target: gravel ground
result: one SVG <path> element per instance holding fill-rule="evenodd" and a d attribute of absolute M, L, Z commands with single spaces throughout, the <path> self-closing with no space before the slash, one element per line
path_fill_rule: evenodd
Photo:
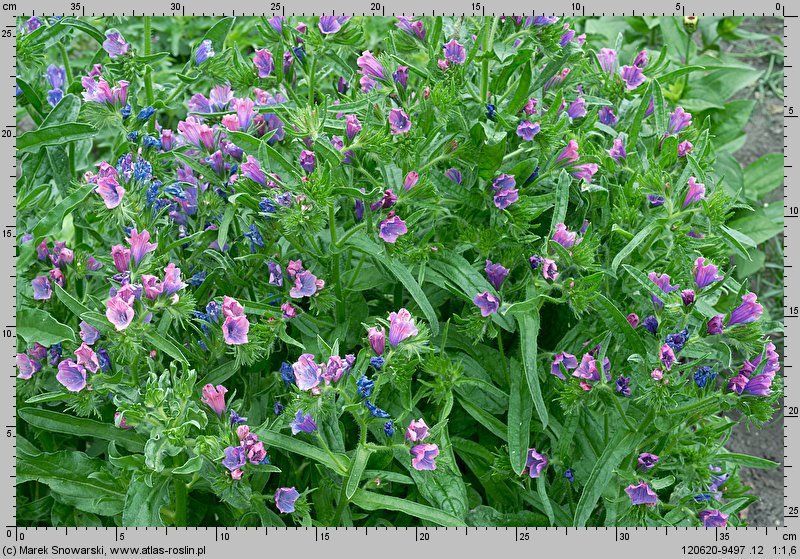
<path fill-rule="evenodd" d="M 772 470 L 744 469 L 741 474 L 742 481 L 753 488 L 753 492 L 761 496 L 761 500 L 749 507 L 743 515 L 751 526 L 773 526 L 782 525 L 784 500 L 783 481 L 783 417 L 781 412 L 760 431 L 749 430 L 744 423 L 738 425 L 726 447 L 731 451 L 749 454 L 769 459 L 781 463 L 781 467 Z M 782 151 L 783 141 L 783 100 L 778 98 L 768 89 L 757 85 L 740 93 L 738 97 L 754 99 L 758 101 L 748 126 L 748 142 L 734 155 L 744 167 L 766 153 Z M 759 18 L 747 22 L 744 27 L 750 31 L 779 36 L 783 35 L 782 20 L 771 18 Z M 746 62 L 761 70 L 767 71 L 769 64 L 765 58 L 744 58 Z M 776 341 L 778 351 L 782 353 L 782 342 Z M 778 189 L 775 193 L 777 199 L 783 194 Z M 772 71 L 782 72 L 782 67 L 775 67 Z M 753 44 L 755 51 L 760 49 Z M 737 50 L 742 50 L 739 44 Z"/>

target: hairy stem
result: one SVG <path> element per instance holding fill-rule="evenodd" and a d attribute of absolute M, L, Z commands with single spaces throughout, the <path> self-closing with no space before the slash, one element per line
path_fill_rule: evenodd
<path fill-rule="evenodd" d="M 151 17 L 147 16 L 144 16 L 144 56 L 148 56 L 151 55 L 152 42 L 151 21 Z M 148 65 L 145 72 L 145 85 L 146 99 L 148 106 L 152 106 L 154 102 L 154 96 L 152 80 L 152 71 L 149 65 Z M 152 133 L 155 129 L 155 119 L 151 118 L 148 122 L 148 131 Z"/>

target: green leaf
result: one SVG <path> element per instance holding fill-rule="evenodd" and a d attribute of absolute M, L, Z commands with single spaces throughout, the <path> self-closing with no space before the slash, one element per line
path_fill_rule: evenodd
<path fill-rule="evenodd" d="M 295 438 L 272 431 L 266 430 L 256 430 L 256 433 L 265 444 L 289 452 L 297 454 L 316 461 L 343 476 L 348 474 L 350 464 L 350 460 L 344 455 L 335 455 L 336 459 L 320 448 Z"/>
<path fill-rule="evenodd" d="M 529 95 L 532 76 L 531 63 L 525 63 L 518 85 L 513 97 L 508 105 L 508 112 L 513 115 L 517 115 L 527 101 Z"/>
<path fill-rule="evenodd" d="M 628 134 L 627 147 L 628 154 L 636 154 L 636 149 L 635 147 L 638 140 L 641 127 L 643 121 L 649 105 L 649 101 L 650 97 L 655 95 L 654 91 L 657 86 L 657 81 L 651 81 L 645 94 L 641 96 L 640 104 L 636 111 L 635 115 Z"/>
<path fill-rule="evenodd" d="M 225 40 L 232 28 L 236 18 L 234 17 L 224 17 L 217 22 L 195 45 L 195 48 L 199 47 L 205 39 L 211 41 L 215 52 L 220 53 L 223 49 Z"/>
<path fill-rule="evenodd" d="M 203 458 L 199 455 L 195 455 L 187 460 L 183 465 L 173 469 L 171 474 L 180 475 L 191 474 L 196 472 L 200 470 L 202 466 L 203 462 Z"/>
<path fill-rule="evenodd" d="M 37 113 L 42 113 L 43 109 L 43 103 L 36 92 L 27 81 L 17 76 L 16 82 L 23 94 L 27 100 Z M 39 117 L 40 121 L 41 117 Z"/>
<path fill-rule="evenodd" d="M 18 313 L 16 326 L 17 334 L 30 344 L 34 342 L 38 342 L 46 347 L 64 341 L 68 341 L 75 342 L 75 334 L 72 328 L 59 322 L 47 312 L 40 309 L 22 307 Z"/>
<path fill-rule="evenodd" d="M 530 391 L 525 389 L 525 371 L 516 360 L 511 359 L 510 366 L 511 386 L 510 390 L 507 425 L 508 431 L 508 444 L 509 456 L 512 468 L 517 475 L 521 475 L 526 465 L 527 455 L 530 439 L 530 427 L 533 406 Z"/>
<path fill-rule="evenodd" d="M 219 228 L 218 239 L 218 243 L 220 247 L 224 247 L 227 241 L 229 229 L 237 209 L 235 205 L 232 204 L 227 207 Z"/>
<path fill-rule="evenodd" d="M 160 514 L 161 507 L 168 504 L 169 500 L 168 483 L 170 478 L 161 476 L 155 476 L 148 486 L 144 473 L 135 473 L 129 484 L 122 513 L 122 525 L 128 527 L 154 527 L 165 526 Z M 177 484 L 183 482 L 176 479 Z"/>
<path fill-rule="evenodd" d="M 649 223 L 641 230 L 617 253 L 612 262 L 610 270 L 611 274 L 615 276 L 619 267 L 623 260 L 629 256 L 636 248 L 646 240 L 654 229 L 662 225 L 662 220 L 656 220 Z"/>
<path fill-rule="evenodd" d="M 41 453 L 34 455 L 20 453 L 17 459 L 16 482 L 21 484 L 32 480 L 49 486 L 61 502 L 87 512 L 104 516 L 118 516 L 123 510 L 125 495 L 124 481 L 110 473 L 103 460 L 92 458 L 81 452 L 67 451 L 60 451 L 52 453 Z"/>
<path fill-rule="evenodd" d="M 144 332 L 143 337 L 158 349 L 164 352 L 173 358 L 184 363 L 188 363 L 187 359 L 179 345 L 168 336 L 162 336 L 156 329 L 150 329 Z"/>
<path fill-rule="evenodd" d="M 555 518 L 552 506 L 546 488 L 546 476 L 543 475 L 537 478 L 537 491 L 543 507 L 544 511 L 547 516 L 551 526 L 555 523 Z"/>
<path fill-rule="evenodd" d="M 495 417 L 483 409 L 477 406 L 467 399 L 459 396 L 459 403 L 471 416 L 477 420 L 479 424 L 504 441 L 507 441 L 508 435 L 508 427 Z"/>
<path fill-rule="evenodd" d="M 738 465 L 749 468 L 764 469 L 770 469 L 777 468 L 780 464 L 771 460 L 754 456 L 736 453 L 721 453 L 716 455 L 715 460 L 726 462 L 730 464 Z"/>
<path fill-rule="evenodd" d="M 605 321 L 610 331 L 616 333 L 621 332 L 627 343 L 629 349 L 647 359 L 647 352 L 644 343 L 639 336 L 637 331 L 632 328 L 626 317 L 611 301 L 601 294 L 597 294 L 594 300 L 602 307 L 600 314 Z"/>
<path fill-rule="evenodd" d="M 87 184 L 80 187 L 63 199 L 53 208 L 46 212 L 43 212 L 43 216 L 36 225 L 33 230 L 35 239 L 40 239 L 61 230 L 62 224 L 65 216 L 71 214 L 92 192 L 95 185 L 91 184 Z"/>
<path fill-rule="evenodd" d="M 547 427 L 549 421 L 547 408 L 544 402 L 542 395 L 537 363 L 538 357 L 538 337 L 540 325 L 539 308 L 533 308 L 530 312 L 516 315 L 520 330 L 520 339 L 522 358 L 529 390 L 536 410 L 543 427 Z M 536 296 L 535 286 L 529 282 L 527 289 L 526 298 L 531 299 Z"/>
<path fill-rule="evenodd" d="M 722 225 L 722 227 L 726 232 L 735 231 L 749 238 L 757 245 L 765 242 L 784 231 L 784 208 L 782 203 L 776 202 L 772 202 L 757 207 L 755 211 L 741 218 L 732 221 L 728 223 L 729 229 Z"/>
<path fill-rule="evenodd" d="M 58 412 L 34 408 L 21 408 L 18 413 L 19 417 L 31 425 L 46 431 L 62 433 L 84 437 L 93 437 L 109 441 L 113 441 L 133 452 L 144 452 L 144 438 L 134 431 L 119 428 L 112 424 L 100 422 L 85 418 L 81 418 Z"/>
<path fill-rule="evenodd" d="M 101 45 L 106 39 L 105 35 L 95 27 L 82 19 L 74 18 L 64 18 L 62 21 L 64 25 L 72 26 L 82 31 L 97 41 Z"/>
<path fill-rule="evenodd" d="M 747 166 L 744 170 L 744 177 L 745 193 L 748 199 L 755 201 L 782 185 L 784 180 L 784 172 L 783 163 L 784 157 L 783 153 L 768 153 Z"/>
<path fill-rule="evenodd" d="M 437 336 L 439 329 L 438 318 L 427 297 L 413 276 L 404 265 L 385 253 L 382 247 L 364 235 L 356 234 L 348 239 L 348 244 L 361 251 L 366 255 L 373 257 L 382 264 L 401 282 L 420 308 L 428 321 L 433 336 Z"/>
<path fill-rule="evenodd" d="M 370 456 L 371 452 L 366 446 L 359 444 L 353 456 L 345 489 L 345 494 L 348 500 L 352 498 L 356 491 L 358 490 L 359 484 Z"/>
<path fill-rule="evenodd" d="M 17 151 L 22 152 L 45 146 L 61 145 L 79 140 L 92 138 L 97 132 L 95 128 L 89 124 L 77 123 L 67 123 L 42 127 L 22 134 L 17 140 Z"/>
<path fill-rule="evenodd" d="M 569 198 L 569 189 L 571 182 L 571 177 L 565 170 L 561 170 L 556 187 L 555 205 L 553 211 L 550 230 L 550 238 L 554 234 L 557 224 L 564 222 L 568 208 Z"/>
<path fill-rule="evenodd" d="M 630 432 L 624 429 L 619 429 L 612 438 L 595 464 L 582 492 L 575 511 L 574 527 L 585 527 L 601 495 L 611 480 L 623 459 L 645 438 L 645 433 Z"/>
<path fill-rule="evenodd" d="M 457 527 L 466 525 L 464 520 L 446 512 L 432 507 L 404 499 L 374 493 L 359 489 L 355 493 L 351 502 L 357 506 L 369 511 L 380 510 L 393 510 L 407 514 L 413 519 L 420 519 L 432 522 L 437 525 Z"/>

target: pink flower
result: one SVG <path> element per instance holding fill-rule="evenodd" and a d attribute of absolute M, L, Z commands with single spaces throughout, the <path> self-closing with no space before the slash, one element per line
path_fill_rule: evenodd
<path fill-rule="evenodd" d="M 135 228 L 131 230 L 130 237 L 126 239 L 131 246 L 131 255 L 134 261 L 137 266 L 142 259 L 147 253 L 155 251 L 158 245 L 157 243 L 149 243 L 150 235 L 148 231 L 144 230 L 139 234 Z"/>
<path fill-rule="evenodd" d="M 406 431 L 405 436 L 405 441 L 420 442 L 429 436 L 429 428 L 421 417 L 420 419 L 411 421 Z"/>
<path fill-rule="evenodd" d="M 439 454 L 439 450 L 437 444 L 418 444 L 411 449 L 412 459 L 412 465 L 417 471 L 430 470 L 436 470 L 436 465 L 434 460 Z"/>
<path fill-rule="evenodd" d="M 293 318 L 297 316 L 297 312 L 291 303 L 287 302 L 281 305 L 281 309 L 283 313 L 283 318 L 288 319 L 286 320 Z"/>
<path fill-rule="evenodd" d="M 295 286 L 290 291 L 290 296 L 294 298 L 311 297 L 317 292 L 319 285 L 317 277 L 307 270 L 303 270 L 295 274 Z"/>
<path fill-rule="evenodd" d="M 56 376 L 57 380 L 71 392 L 78 392 L 86 387 L 86 372 L 85 368 L 69 359 L 67 359 L 58 363 L 58 372 Z"/>
<path fill-rule="evenodd" d="M 82 366 L 95 374 L 100 368 L 98 359 L 96 353 L 84 342 L 74 353 L 77 358 L 77 364 Z"/>
<path fill-rule="evenodd" d="M 100 195 L 108 209 L 116 208 L 121 202 L 125 193 L 125 189 L 121 186 L 119 184 L 115 176 L 107 176 L 109 177 L 98 178 L 97 183 L 98 186 L 93 190 Z"/>
<path fill-rule="evenodd" d="M 222 306 L 224 317 L 235 317 L 244 316 L 244 309 L 242 305 L 236 300 L 226 295 L 223 298 L 223 306 Z"/>
<path fill-rule="evenodd" d="M 272 53 L 271 53 L 266 49 L 255 50 L 255 54 L 253 61 L 258 71 L 258 77 L 262 79 L 268 77 L 274 70 L 274 65 Z"/>
<path fill-rule="evenodd" d="M 417 184 L 419 178 L 419 174 L 415 171 L 410 171 L 406 176 L 404 180 L 403 185 L 406 191 L 408 191 L 412 188 Z"/>
<path fill-rule="evenodd" d="M 148 299 L 153 300 L 157 298 L 163 291 L 163 285 L 158 277 L 152 275 L 144 274 L 141 277 L 145 295 Z"/>
<path fill-rule="evenodd" d="M 579 158 L 579 153 L 578 151 L 579 147 L 577 141 L 573 140 L 570 140 L 567 146 L 562 151 L 557 158 L 555 162 L 565 164 L 577 162 Z"/>
<path fill-rule="evenodd" d="M 311 390 L 319 385 L 321 378 L 321 373 L 319 365 L 315 363 L 313 354 L 302 354 L 292 366 L 295 379 L 295 383 L 301 391 Z"/>
<path fill-rule="evenodd" d="M 664 365 L 667 371 L 670 371 L 676 360 L 675 354 L 672 349 L 668 344 L 664 344 L 660 349 L 659 358 Z"/>
<path fill-rule="evenodd" d="M 402 341 L 410 337 L 418 334 L 418 330 L 415 325 L 410 313 L 407 309 L 402 308 L 397 312 L 390 313 L 389 318 L 390 323 L 389 340 L 391 345 L 396 348 Z"/>
<path fill-rule="evenodd" d="M 164 269 L 165 274 L 163 282 L 164 290 L 164 294 L 171 295 L 177 291 L 183 289 L 187 284 L 180 280 L 181 270 L 176 267 L 174 263 L 169 263 Z"/>
<path fill-rule="evenodd" d="M 219 385 L 215 388 L 212 384 L 206 384 L 202 390 L 202 402 L 206 404 L 220 416 L 223 414 L 226 408 L 225 397 L 227 390 L 223 385 Z"/>
<path fill-rule="evenodd" d="M 36 300 L 49 300 L 52 295 L 52 288 L 47 276 L 38 276 L 31 282 L 33 290 L 33 298 Z"/>
<path fill-rule="evenodd" d="M 240 315 L 242 316 L 228 316 L 225 320 L 222 327 L 223 335 L 225 343 L 229 345 L 240 345 L 248 343 L 249 322 L 246 316 Z"/>
<path fill-rule="evenodd" d="M 16 359 L 16 363 L 19 370 L 18 378 L 25 379 L 29 379 L 37 372 L 41 369 L 41 364 L 27 355 L 23 353 L 21 354 L 17 354 Z"/>
<path fill-rule="evenodd" d="M 689 186 L 682 208 L 686 208 L 690 204 L 705 198 L 706 188 L 705 190 L 705 185 L 697 182 L 695 177 L 690 177 L 688 181 L 688 186 Z"/>
<path fill-rule="evenodd" d="M 119 296 L 115 296 L 106 302 L 107 309 L 106 316 L 110 322 L 114 325 L 117 331 L 121 331 L 127 328 L 133 320 L 135 312 L 132 306 L 132 297 L 130 303 Z"/>
<path fill-rule="evenodd" d="M 517 188 L 503 188 L 496 192 L 493 199 L 495 206 L 499 209 L 505 209 L 509 206 L 518 201 L 519 197 Z"/>
<path fill-rule="evenodd" d="M 380 327 L 370 327 L 368 330 L 368 339 L 371 347 L 378 357 L 384 354 L 385 348 L 385 331 L 383 327 L 379 326 Z"/>
<path fill-rule="evenodd" d="M 482 317 L 487 317 L 498 311 L 500 304 L 499 299 L 494 295 L 488 292 L 478 294 L 473 298 L 473 302 L 480 310 Z"/>

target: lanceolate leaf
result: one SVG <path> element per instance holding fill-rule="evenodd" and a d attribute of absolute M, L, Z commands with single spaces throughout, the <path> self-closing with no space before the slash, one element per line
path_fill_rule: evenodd
<path fill-rule="evenodd" d="M 549 423 L 548 412 L 542 396 L 541 385 L 537 362 L 538 358 L 538 338 L 540 325 L 539 308 L 534 308 L 528 313 L 521 313 L 516 316 L 520 327 L 520 340 L 522 357 L 528 386 L 536 412 L 545 429 Z M 529 300 L 535 297 L 536 293 L 534 285 L 528 284 L 526 296 Z"/>

